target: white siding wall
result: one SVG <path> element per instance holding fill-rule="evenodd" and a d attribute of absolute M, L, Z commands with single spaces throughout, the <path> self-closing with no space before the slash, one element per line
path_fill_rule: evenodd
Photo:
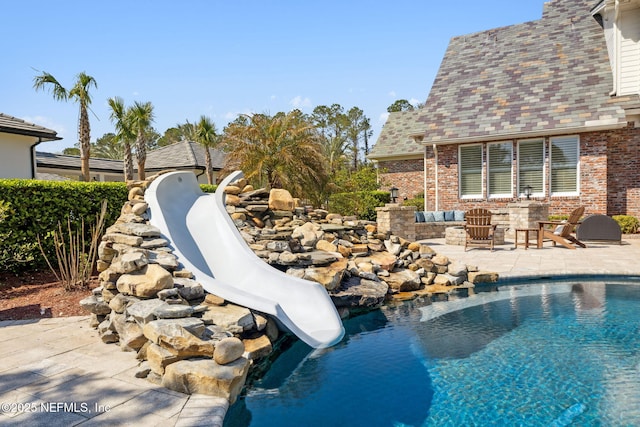
<path fill-rule="evenodd" d="M 620 22 L 620 51 L 619 82 L 618 95 L 640 94 L 640 9 L 621 11 Z"/>
<path fill-rule="evenodd" d="M 32 167 L 30 149 L 31 145 L 35 143 L 36 139 L 32 137 L 2 133 L 0 133 L 0 178 L 32 178 Z"/>

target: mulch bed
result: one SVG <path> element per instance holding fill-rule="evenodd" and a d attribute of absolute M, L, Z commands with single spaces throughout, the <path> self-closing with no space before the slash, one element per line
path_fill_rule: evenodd
<path fill-rule="evenodd" d="M 92 278 L 89 289 L 74 291 L 66 291 L 60 282 L 57 282 L 55 276 L 52 272 L 43 270 L 16 274 L 4 272 L 0 272 L 0 320 L 10 320 L 33 319 L 76 316 L 90 314 L 79 306 L 79 301 L 91 294 L 91 289 L 97 286 L 97 278 Z"/>

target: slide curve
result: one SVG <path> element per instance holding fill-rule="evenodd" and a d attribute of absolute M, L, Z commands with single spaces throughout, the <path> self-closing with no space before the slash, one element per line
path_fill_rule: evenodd
<path fill-rule="evenodd" d="M 171 243 L 175 254 L 186 269 L 190 270 L 207 291 L 234 303 L 271 315 L 300 339 L 312 347 L 319 348 L 329 347 L 339 342 L 344 334 L 344 328 L 336 309 L 326 290 L 321 284 L 288 275 L 270 266 L 253 253 L 244 240 L 226 210 L 224 188 L 232 182 L 242 177 L 242 172 L 236 171 L 225 179 L 214 194 L 208 194 L 201 191 L 195 175 L 191 172 L 172 172 L 160 176 L 153 181 L 145 193 L 145 197 L 150 209 L 150 223 L 160 229 L 162 233 Z"/>

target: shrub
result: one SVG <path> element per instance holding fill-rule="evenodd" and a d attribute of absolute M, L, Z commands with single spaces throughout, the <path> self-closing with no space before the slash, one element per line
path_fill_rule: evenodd
<path fill-rule="evenodd" d="M 637 232 L 640 222 L 636 217 L 627 215 L 615 215 L 611 217 L 619 224 L 619 225 L 623 234 L 633 234 Z"/>
<path fill-rule="evenodd" d="M 89 223 L 93 223 L 99 214 L 102 200 L 107 199 L 108 208 L 105 218 L 105 224 L 112 224 L 119 215 L 128 193 L 125 182 L 82 182 L 70 181 L 62 182 L 16 179 L 1 179 L 0 184 L 0 199 L 2 206 L 4 220 L 0 222 L 0 236 L 2 243 L 0 250 L 0 270 L 18 271 L 35 268 L 45 264 L 37 242 L 40 235 L 44 252 L 51 257 L 55 257 L 55 247 L 53 239 L 53 232 L 58 229 L 58 223 L 64 224 L 69 220 L 74 229 L 80 228 L 82 219 Z M 91 241 L 88 233 L 85 240 Z"/>
<path fill-rule="evenodd" d="M 405 206 L 414 206 L 416 207 L 416 211 L 420 211 L 424 210 L 424 198 L 416 197 L 415 198 L 409 199 L 404 201 L 403 204 Z"/>
<path fill-rule="evenodd" d="M 208 193 L 213 193 L 216 191 L 217 187 L 217 185 L 209 184 L 200 184 L 200 187 L 203 192 Z"/>
<path fill-rule="evenodd" d="M 377 216 L 375 208 L 382 206 L 390 201 L 390 193 L 386 191 L 357 191 L 359 192 L 339 193 L 331 195 L 329 199 L 329 210 L 334 213 L 338 213 L 347 216 L 354 215 L 360 219 L 372 221 L 376 220 Z"/>

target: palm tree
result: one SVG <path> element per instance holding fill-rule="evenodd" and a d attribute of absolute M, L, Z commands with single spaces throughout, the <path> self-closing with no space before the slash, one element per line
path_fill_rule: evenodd
<path fill-rule="evenodd" d="M 213 184 L 213 173 L 210 149 L 215 147 L 219 140 L 215 125 L 210 118 L 203 115 L 196 125 L 196 141 L 204 146 L 205 155 L 206 175 L 207 173 L 208 184 Z"/>
<path fill-rule="evenodd" d="M 74 85 L 70 90 L 66 90 L 53 75 L 43 71 L 43 73 L 34 77 L 34 85 L 35 90 L 44 90 L 48 87 L 55 100 L 62 101 L 66 101 L 70 99 L 79 104 L 79 122 L 78 133 L 80 145 L 81 171 L 83 180 L 88 182 L 90 179 L 89 159 L 90 155 L 90 124 L 88 114 L 89 105 L 91 104 L 91 97 L 88 90 L 92 87 L 97 88 L 97 83 L 95 79 L 84 72 L 78 74 Z"/>
<path fill-rule="evenodd" d="M 272 188 L 287 188 L 295 195 L 301 196 L 320 183 L 326 181 L 326 163 L 322 153 L 320 137 L 313 124 L 309 122 L 299 110 L 294 110 L 288 113 L 278 113 L 272 117 L 263 113 L 243 117 L 226 126 L 223 138 L 225 149 L 229 152 L 225 169 L 236 168 L 243 169 L 247 178 L 265 182 Z"/>
<path fill-rule="evenodd" d="M 136 135 L 136 155 L 138 166 L 138 176 L 139 180 L 145 180 L 146 147 L 147 141 L 147 134 L 151 124 L 154 120 L 153 105 L 149 102 L 143 103 L 136 101 L 133 106 L 129 109 L 131 129 Z"/>
<path fill-rule="evenodd" d="M 116 139 L 123 144 L 124 164 L 124 171 L 125 180 L 133 180 L 133 164 L 131 146 L 131 142 L 135 138 L 130 122 L 127 109 L 125 108 L 123 99 L 119 97 L 108 98 L 108 103 L 111 110 L 110 118 L 115 127 L 116 133 Z"/>

